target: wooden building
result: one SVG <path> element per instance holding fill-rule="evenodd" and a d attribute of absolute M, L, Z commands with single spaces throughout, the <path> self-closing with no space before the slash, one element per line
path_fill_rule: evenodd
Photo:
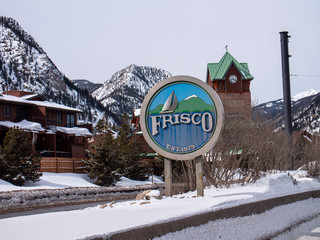
<path fill-rule="evenodd" d="M 144 138 L 141 130 L 140 123 L 140 109 L 136 109 L 134 110 L 133 111 L 133 115 L 131 121 L 131 123 L 133 127 L 133 133 L 136 138 L 136 140 L 140 143 L 141 151 L 141 156 L 142 160 L 140 161 L 146 162 L 149 164 L 153 164 L 154 158 L 155 157 L 158 155 L 148 144 Z"/>
<path fill-rule="evenodd" d="M 30 92 L 20 91 L 8 91 L 0 95 L 0 143 L 2 144 L 7 131 L 11 128 L 18 128 L 23 129 L 27 134 L 28 138 L 32 142 L 33 150 L 42 155 L 41 166 L 41 171 L 47 172 L 82 172 L 83 168 L 82 160 L 86 158 L 86 150 L 88 146 L 88 138 L 92 136 L 90 132 L 92 126 L 77 126 L 77 114 L 82 112 L 81 110 L 46 101 L 42 96 L 34 94 Z"/>
<path fill-rule="evenodd" d="M 226 117 L 234 117 L 232 116 L 242 117 L 246 119 L 251 119 L 251 99 L 250 84 L 253 79 L 253 77 L 250 72 L 247 63 L 240 63 L 227 51 L 218 63 L 208 63 L 207 68 L 207 74 L 206 81 L 217 93 L 220 97 L 224 107 Z"/>

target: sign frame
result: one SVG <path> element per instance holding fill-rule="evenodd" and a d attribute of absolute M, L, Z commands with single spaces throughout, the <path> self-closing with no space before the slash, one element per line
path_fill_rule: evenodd
<path fill-rule="evenodd" d="M 199 79 L 189 76 L 182 75 L 178 75 L 166 79 L 160 82 L 153 87 L 148 93 L 144 99 L 141 109 L 140 118 L 140 124 L 143 135 L 146 141 L 152 149 L 162 156 L 169 159 L 176 160 L 191 160 L 204 154 L 211 150 L 219 139 L 223 128 L 224 120 L 224 109 L 221 101 L 217 93 L 207 84 Z M 215 127 L 214 131 L 209 140 L 198 149 L 192 152 L 188 153 L 173 153 L 169 152 L 158 146 L 152 138 L 150 137 L 146 122 L 147 113 L 146 112 L 150 102 L 155 96 L 160 91 L 166 87 L 176 83 L 189 83 L 198 87 L 208 94 L 216 108 L 216 118 Z"/>

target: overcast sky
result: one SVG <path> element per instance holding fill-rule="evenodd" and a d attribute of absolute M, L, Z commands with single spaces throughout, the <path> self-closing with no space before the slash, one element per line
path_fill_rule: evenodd
<path fill-rule="evenodd" d="M 291 37 L 289 44 L 290 58 L 290 73 L 300 75 L 291 78 L 291 95 L 311 89 L 320 90 L 320 1 L 272 0 L 263 1 L 253 0 L 145 0 L 90 0 L 86 1 L 76 0 L 19 0 L 0 0 L 0 15 L 15 18 L 26 32 L 32 35 L 61 71 L 70 79 L 85 79 L 102 84 L 116 72 L 131 64 L 161 68 L 175 75 L 190 75 L 205 81 L 207 63 L 219 61 L 226 51 L 224 46 L 228 45 L 229 52 L 240 62 L 247 62 L 254 79 L 251 86 L 252 100 L 261 103 L 282 97 L 282 79 L 280 41 L 279 31 L 288 31 Z"/>

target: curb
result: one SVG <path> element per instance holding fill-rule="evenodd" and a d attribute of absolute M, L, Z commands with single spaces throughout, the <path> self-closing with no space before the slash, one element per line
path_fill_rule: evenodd
<path fill-rule="evenodd" d="M 85 239 L 103 240 L 101 239 L 121 240 L 125 239 L 136 240 L 144 240 L 151 239 L 155 237 L 161 236 L 170 232 L 175 232 L 189 227 L 198 226 L 214 220 L 226 218 L 230 218 L 248 216 L 254 214 L 259 214 L 271 209 L 277 206 L 284 205 L 304 200 L 311 198 L 320 198 L 320 190 L 306 192 L 283 196 L 251 203 L 244 204 L 230 208 L 213 211 L 200 214 L 167 222 L 144 226 L 138 228 L 126 230 L 108 235 L 104 236 L 93 236 Z"/>

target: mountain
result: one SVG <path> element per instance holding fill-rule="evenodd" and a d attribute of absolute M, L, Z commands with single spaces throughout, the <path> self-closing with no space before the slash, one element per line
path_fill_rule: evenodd
<path fill-rule="evenodd" d="M 206 103 L 201 99 L 198 97 L 194 95 L 193 95 L 179 102 L 177 107 L 174 111 L 173 113 L 193 112 L 213 111 L 215 110 L 214 106 Z M 165 104 L 161 104 L 149 112 L 149 114 L 158 114 L 161 112 L 164 105 Z"/>
<path fill-rule="evenodd" d="M 164 79 L 171 77 L 171 74 L 161 69 L 152 67 L 142 66 L 138 66 L 133 64 L 117 72 L 99 88 L 92 93 L 92 96 L 101 102 L 107 108 L 109 115 L 109 122 L 117 124 L 121 124 L 121 116 L 125 113 L 131 115 L 133 110 L 141 107 L 142 102 L 145 96 L 152 87 L 157 83 Z"/>
<path fill-rule="evenodd" d="M 36 94 L 40 94 L 50 101 L 81 109 L 84 113 L 79 116 L 79 120 L 83 122 L 90 122 L 95 121 L 100 118 L 106 108 L 91 96 L 88 92 L 77 87 L 61 72 L 30 34 L 24 31 L 18 23 L 14 19 L 6 17 L 0 17 L 0 92 L 5 91 L 8 87 L 8 90 L 19 90 L 30 91 Z"/>
<path fill-rule="evenodd" d="M 293 131 L 299 131 L 306 130 L 312 133 L 319 133 L 320 127 L 320 91 L 316 91 L 312 89 L 311 90 L 295 95 L 292 99 L 292 119 Z M 272 101 L 258 105 L 253 108 L 253 112 L 254 116 L 260 115 L 268 118 L 275 122 L 279 127 L 284 128 L 284 118 L 283 103 L 283 99 L 277 99 L 279 100 Z"/>
<path fill-rule="evenodd" d="M 71 81 L 75 84 L 73 85 L 77 86 L 80 89 L 84 90 L 88 90 L 89 94 L 90 93 L 94 91 L 103 85 L 104 84 L 97 83 L 93 83 L 88 80 L 82 79 L 76 79 Z"/>

